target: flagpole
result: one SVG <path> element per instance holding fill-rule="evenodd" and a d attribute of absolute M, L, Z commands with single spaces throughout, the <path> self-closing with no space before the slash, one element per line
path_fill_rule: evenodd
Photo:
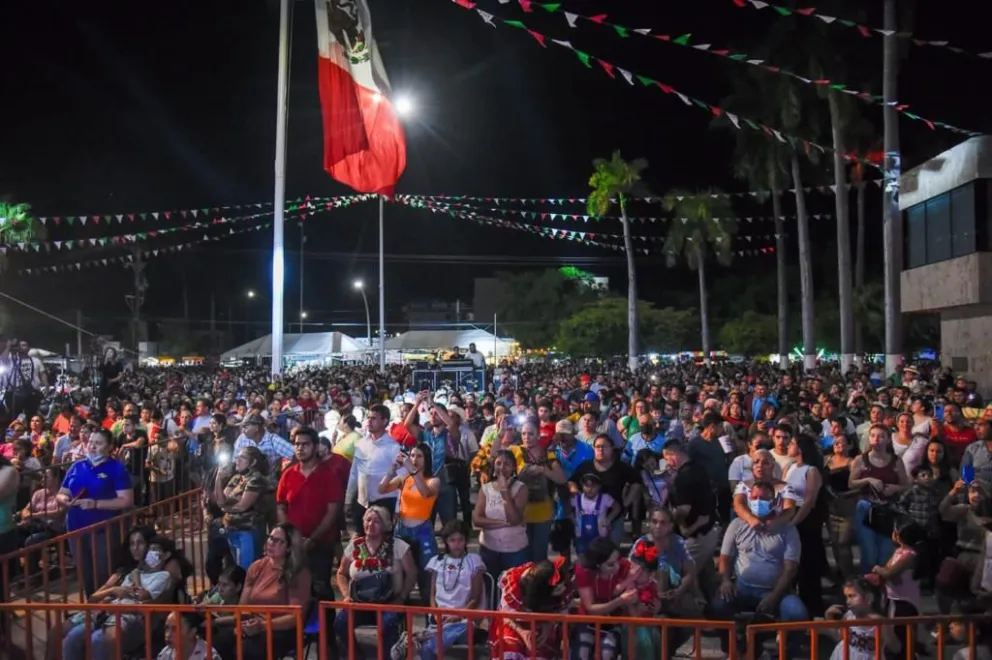
<path fill-rule="evenodd" d="M 379 252 L 378 256 L 379 274 L 379 365 L 380 373 L 385 373 L 386 368 L 385 351 L 385 309 L 384 284 L 384 197 L 379 195 Z"/>
<path fill-rule="evenodd" d="M 289 74 L 289 62 L 291 43 L 291 16 L 292 0 L 280 0 L 280 24 L 278 62 L 276 142 L 274 164 L 274 199 L 272 273 L 272 288 L 271 375 L 278 376 L 282 373 L 284 328 L 284 223 L 286 156 L 286 137 L 288 118 Z"/>

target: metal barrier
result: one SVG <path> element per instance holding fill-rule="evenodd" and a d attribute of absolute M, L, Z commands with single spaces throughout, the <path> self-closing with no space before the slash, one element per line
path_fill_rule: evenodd
<path fill-rule="evenodd" d="M 400 635 L 413 635 L 415 617 L 439 616 L 461 618 L 468 620 L 466 651 L 468 660 L 483 657 L 495 659 L 503 659 L 505 639 L 501 637 L 497 640 L 488 639 L 487 645 L 495 645 L 495 653 L 491 653 L 488 647 L 483 654 L 478 652 L 477 643 L 484 636 L 475 628 L 484 623 L 491 626 L 494 621 L 507 622 L 518 629 L 526 628 L 532 639 L 537 639 L 538 625 L 551 624 L 560 627 L 560 657 L 569 659 L 573 632 L 578 625 L 592 628 L 593 640 L 592 658 L 602 658 L 601 635 L 604 629 L 622 626 L 628 648 L 634 649 L 637 628 L 657 629 L 661 659 L 670 658 L 681 644 L 690 639 L 694 642 L 694 660 L 702 660 L 701 636 L 704 630 L 723 632 L 729 636 L 729 658 L 737 658 L 736 629 L 735 622 L 662 618 L 611 617 L 582 615 L 522 613 L 480 610 L 465 610 L 344 602 L 320 602 L 319 622 L 327 621 L 332 609 L 336 617 L 344 615 L 347 619 L 347 629 L 350 633 L 346 648 L 338 647 L 338 658 L 352 660 L 356 657 L 355 613 L 375 613 L 375 628 L 380 632 L 377 647 L 377 660 L 389 660 L 391 649 L 385 644 L 393 631 L 383 628 L 385 613 L 402 615 L 402 622 L 389 622 L 396 626 L 402 624 Z M 319 625 L 319 646 L 322 659 L 328 646 L 328 625 Z M 437 658 L 444 658 L 443 624 L 436 629 Z M 407 660 L 417 660 L 412 645 L 407 643 Z M 530 657 L 542 657 L 532 653 Z"/>
<path fill-rule="evenodd" d="M 14 648 L 19 648 L 26 660 L 61 660 L 63 656 L 63 643 L 70 630 L 82 626 L 82 657 L 100 660 L 152 659 L 158 656 L 157 641 L 163 632 L 167 615 L 195 614 L 206 619 L 203 637 L 209 649 L 223 636 L 239 659 L 246 645 L 253 645 L 265 638 L 267 660 L 281 658 L 287 652 L 294 653 L 297 659 L 304 659 L 304 613 L 302 607 L 286 606 L 270 606 L 204 607 L 165 604 L 136 606 L 130 605 L 44 603 L 0 604 L 0 612 L 5 620 L 13 620 L 16 614 L 24 613 L 23 646 L 15 645 L 12 639 L 17 630 L 6 636 L 0 657 L 12 659 Z M 273 618 L 292 615 L 295 628 L 295 639 L 291 649 L 277 653 L 272 626 Z M 123 628 L 140 625 L 142 643 L 137 648 L 124 648 Z M 106 644 L 113 647 L 109 654 L 94 655 L 94 632 L 101 629 L 114 631 L 107 639 L 99 639 L 99 646 L 106 653 Z M 54 615 L 54 624 L 45 625 L 43 638 L 35 638 L 35 617 L 43 612 L 47 620 Z M 246 636 L 244 624 L 259 621 L 264 624 L 262 632 Z M 176 658 L 185 657 L 182 652 L 183 641 L 180 635 L 171 635 Z M 232 635 L 217 630 L 223 616 L 234 619 L 224 624 L 231 626 Z"/>
<path fill-rule="evenodd" d="M 908 660 L 915 658 L 916 630 L 920 625 L 936 626 L 936 638 L 937 652 L 935 660 L 944 660 L 946 645 L 946 627 L 953 622 L 967 625 L 966 645 L 971 659 L 976 657 L 976 636 L 975 627 L 978 622 L 992 622 L 992 617 L 985 615 L 971 616 L 922 616 L 879 619 L 860 619 L 826 620 L 748 625 L 746 631 L 747 659 L 753 660 L 762 653 L 756 641 L 761 637 L 777 637 L 777 657 L 781 660 L 786 660 L 790 657 L 787 651 L 787 637 L 802 632 L 808 633 L 811 660 L 818 660 L 818 634 L 831 633 L 836 636 L 837 643 L 843 643 L 842 660 L 849 660 L 851 629 L 857 627 L 874 628 L 874 660 L 881 660 L 887 655 L 884 649 L 883 628 L 905 628 L 905 636 L 901 639 L 904 657 Z"/>
<path fill-rule="evenodd" d="M 190 582 L 195 593 L 206 587 L 205 563 L 206 542 L 202 535 L 203 510 L 201 504 L 201 492 L 197 489 L 161 501 L 153 505 L 133 510 L 100 523 L 64 534 L 0 557 L 0 584 L 12 586 L 11 600 L 30 603 L 37 600 L 47 603 L 57 602 L 68 603 L 72 596 L 84 600 L 84 567 L 92 570 L 92 581 L 103 584 L 114 567 L 114 561 L 130 529 L 139 524 L 154 525 L 156 521 L 168 520 L 172 522 L 159 532 L 169 537 L 195 567 Z M 90 550 L 87 556 L 80 556 L 80 550 Z M 35 566 L 35 560 L 39 560 L 41 566 Z M 75 563 L 70 565 L 70 555 Z"/>

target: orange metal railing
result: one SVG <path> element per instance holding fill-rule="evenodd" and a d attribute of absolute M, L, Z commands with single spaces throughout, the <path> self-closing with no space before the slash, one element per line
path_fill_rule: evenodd
<path fill-rule="evenodd" d="M 63 641 L 71 628 L 83 626 L 83 658 L 94 658 L 94 631 L 111 629 L 113 633 L 109 642 L 113 647 L 109 655 L 99 655 L 100 660 L 135 658 L 153 659 L 160 653 L 153 640 L 164 637 L 165 620 L 168 615 L 194 614 L 204 618 L 204 639 L 209 650 L 224 637 L 231 646 L 227 651 L 240 658 L 246 645 L 265 644 L 267 660 L 276 660 L 293 651 L 298 659 L 304 658 L 304 612 L 301 607 L 285 606 L 261 606 L 213 607 L 170 605 L 125 605 L 46 603 L 0 604 L 0 611 L 8 621 L 16 619 L 20 625 L 9 633 L 0 649 L 0 657 L 11 658 L 16 647 L 27 660 L 61 660 L 63 656 Z M 296 628 L 291 648 L 277 648 L 274 638 L 273 621 L 285 616 L 292 616 L 291 625 Z M 141 626 L 143 644 L 134 648 L 125 648 L 122 639 L 124 626 Z M 35 618 L 40 613 L 54 617 L 54 623 L 38 633 Z M 183 657 L 181 636 L 172 634 L 170 643 L 176 651 L 174 657 Z M 247 635 L 245 625 L 250 621 L 261 621 L 264 625 L 259 633 Z M 221 617 L 231 617 L 229 633 L 221 632 Z M 122 622 L 120 615 L 139 616 L 141 621 Z M 102 619 L 113 614 L 113 624 L 107 627 Z M 69 616 L 75 614 L 78 620 L 70 623 Z M 22 638 L 24 643 L 15 643 L 14 637 Z"/>
<path fill-rule="evenodd" d="M 953 622 L 961 623 L 967 626 L 967 637 L 965 641 L 971 658 L 976 658 L 976 625 L 982 622 L 988 623 L 992 617 L 984 616 L 924 616 L 872 619 L 827 620 L 749 625 L 746 630 L 747 660 L 753 660 L 762 653 L 757 641 L 763 637 L 777 637 L 777 657 L 781 660 L 788 660 L 787 639 L 790 635 L 803 635 L 809 643 L 811 660 L 818 660 L 819 651 L 818 646 L 819 636 L 823 634 L 833 637 L 837 643 L 842 643 L 842 660 L 849 660 L 851 629 L 857 627 L 874 629 L 874 659 L 881 660 L 886 657 L 883 628 L 905 628 L 904 634 L 899 636 L 902 646 L 902 654 L 909 660 L 916 657 L 917 628 L 923 626 L 936 628 L 936 660 L 944 660 L 947 643 L 947 626 Z"/>
<path fill-rule="evenodd" d="M 11 585 L 10 601 L 66 603 L 73 597 L 83 600 L 84 592 L 83 567 L 85 561 L 99 587 L 114 569 L 114 560 L 125 543 L 128 531 L 138 524 L 154 525 L 156 521 L 170 521 L 160 533 L 170 537 L 194 567 L 191 585 L 195 593 L 207 586 L 205 572 L 206 542 L 201 533 L 203 515 L 199 490 L 192 490 L 146 507 L 132 510 L 103 522 L 64 534 L 0 557 L 0 584 Z M 98 557 L 95 550 L 87 556 L 79 556 L 83 547 L 99 549 L 103 556 Z M 107 540 L 96 544 L 98 536 Z M 34 565 L 34 560 L 40 560 L 39 566 Z M 71 556 L 75 565 L 68 563 Z"/>

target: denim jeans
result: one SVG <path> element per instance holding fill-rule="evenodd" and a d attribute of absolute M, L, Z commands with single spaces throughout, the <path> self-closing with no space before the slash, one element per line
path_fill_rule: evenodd
<path fill-rule="evenodd" d="M 409 543 L 413 551 L 418 570 L 417 576 L 418 588 L 423 603 L 429 604 L 431 589 L 431 573 L 426 571 L 427 565 L 433 557 L 437 556 L 438 550 L 434 528 L 432 521 L 427 521 L 416 526 L 411 527 L 397 523 L 394 532 L 395 537 L 399 538 Z"/>
<path fill-rule="evenodd" d="M 467 643 L 468 638 L 467 631 L 467 621 L 455 621 L 457 622 L 446 623 L 441 627 L 441 631 L 443 651 L 448 651 L 452 646 Z M 419 660 L 435 660 L 439 657 L 438 650 L 438 641 L 436 633 L 424 639 L 421 645 L 419 656 Z"/>
<path fill-rule="evenodd" d="M 534 562 L 546 561 L 548 554 L 551 528 L 553 523 L 549 521 L 537 523 L 527 523 L 527 534 L 529 542 L 529 546 L 530 560 Z"/>
<path fill-rule="evenodd" d="M 506 570 L 520 566 L 526 563 L 530 560 L 530 548 L 524 548 L 518 551 L 505 553 L 495 551 L 480 545 L 479 550 L 479 555 L 486 567 L 488 573 L 498 580 L 499 576 Z"/>
<path fill-rule="evenodd" d="M 86 595 L 92 594 L 108 580 L 120 546 L 118 527 L 111 524 L 88 533 L 84 533 L 72 539 L 70 547 L 75 561 L 80 570 Z"/>
<path fill-rule="evenodd" d="M 377 622 L 377 612 L 352 610 L 354 628 L 349 628 L 348 617 L 349 619 L 349 610 L 339 610 L 335 617 L 333 627 L 338 646 L 338 651 L 341 657 L 349 657 L 349 645 L 354 645 L 354 657 L 359 658 L 363 657 L 355 636 L 355 629 L 359 626 L 375 626 Z M 382 625 L 377 635 L 385 657 L 399 639 L 400 627 L 404 619 L 404 615 L 397 612 L 382 612 Z"/>
<path fill-rule="evenodd" d="M 729 601 L 718 595 L 711 600 L 709 606 L 710 616 L 719 620 L 732 620 L 736 613 L 754 611 L 763 597 L 772 590 L 753 587 L 738 582 L 735 587 L 736 591 L 734 598 Z M 777 620 L 784 623 L 791 622 L 806 621 L 808 617 L 807 609 L 797 595 L 789 593 L 782 597 L 778 605 Z M 728 651 L 729 643 L 726 633 L 722 633 L 720 637 L 721 647 L 724 652 Z M 798 641 L 805 633 L 801 632 L 788 635 Z M 755 642 L 761 644 L 761 639 Z"/>
<path fill-rule="evenodd" d="M 89 634 L 90 638 L 91 652 L 89 656 L 86 655 L 86 644 L 87 626 L 83 623 L 72 626 L 65 632 L 62 646 L 63 660 L 83 660 L 87 658 L 94 660 L 109 660 L 115 657 L 117 643 L 114 639 L 115 634 L 120 635 L 120 644 L 122 652 L 126 653 L 140 646 L 145 634 L 143 623 L 122 623 L 118 633 L 115 633 L 115 626 L 97 627 L 91 618 Z"/>
<path fill-rule="evenodd" d="M 865 524 L 872 504 L 866 500 L 859 500 L 856 505 L 854 517 L 854 529 L 860 555 L 860 563 L 861 573 L 869 574 L 876 565 L 885 565 L 894 552 L 894 545 L 891 538 L 885 537 L 877 533 Z"/>
<path fill-rule="evenodd" d="M 255 548 L 256 540 L 256 535 L 254 531 L 250 530 L 245 530 L 241 531 L 227 531 L 226 536 L 231 549 L 232 554 L 237 565 L 246 570 L 246 571 L 255 560 L 257 552 L 260 548 Z"/>

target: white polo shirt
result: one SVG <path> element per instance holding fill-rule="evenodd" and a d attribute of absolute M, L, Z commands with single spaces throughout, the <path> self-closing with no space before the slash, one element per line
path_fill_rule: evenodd
<path fill-rule="evenodd" d="M 398 497 L 398 491 L 382 494 L 379 490 L 379 484 L 383 477 L 388 473 L 401 449 L 401 445 L 389 434 L 385 433 L 377 440 L 372 438 L 370 434 L 366 433 L 355 443 L 355 451 L 349 481 L 357 487 L 357 502 L 367 508 L 370 502 L 385 498 L 394 498 Z"/>

